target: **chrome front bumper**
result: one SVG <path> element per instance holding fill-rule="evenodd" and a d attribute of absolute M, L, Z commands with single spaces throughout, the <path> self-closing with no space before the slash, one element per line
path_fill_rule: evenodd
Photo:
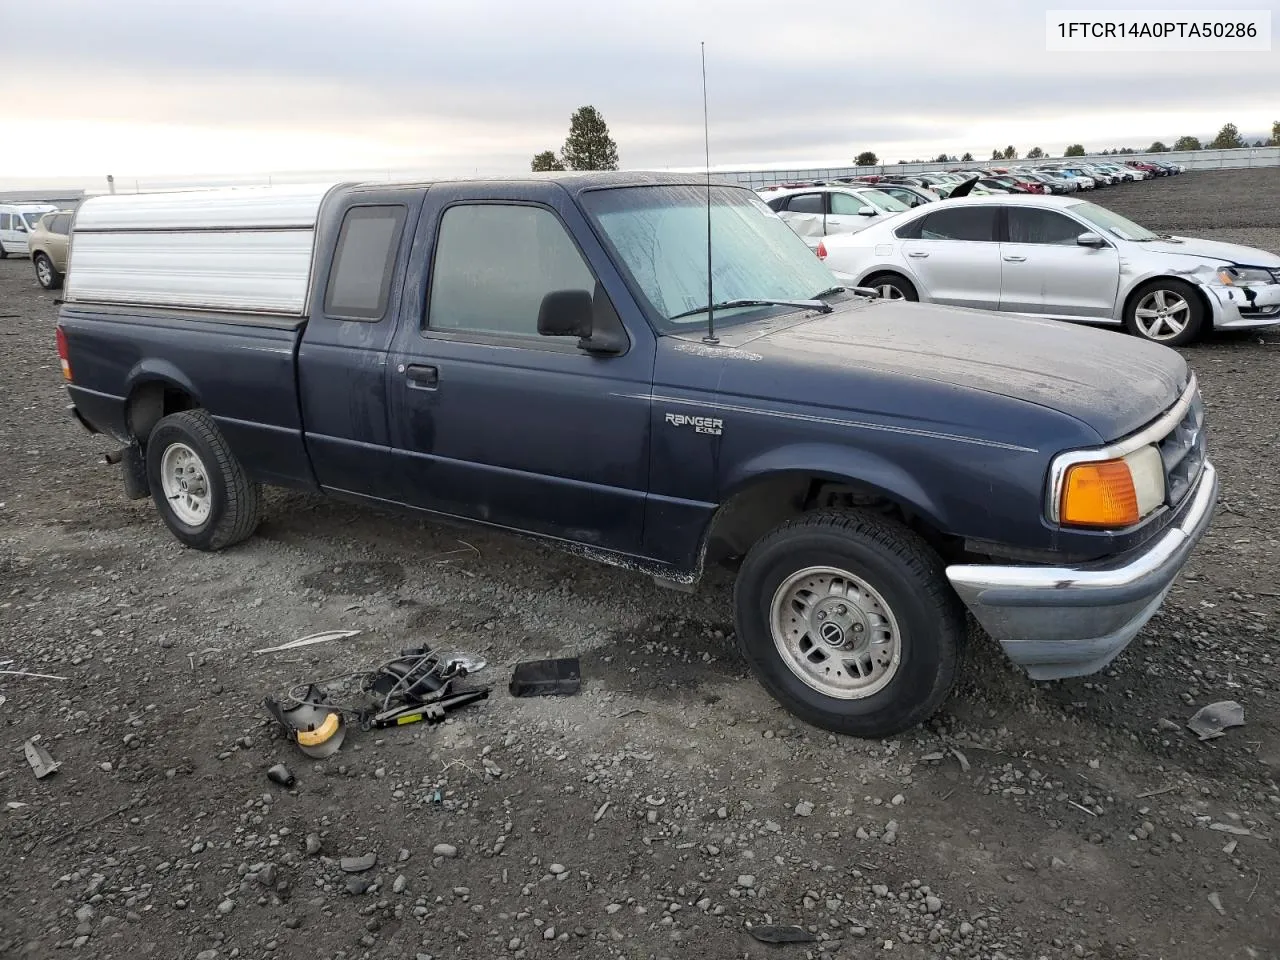
<path fill-rule="evenodd" d="M 1215 468 L 1207 461 L 1180 517 L 1151 543 L 1123 556 L 1073 567 L 954 564 L 945 571 L 953 587 L 984 629 L 1000 643 L 1008 656 L 1034 679 L 1047 680 L 1096 673 L 1118 656 L 1157 610 L 1190 553 L 1210 525 L 1217 498 L 1218 481 Z"/>

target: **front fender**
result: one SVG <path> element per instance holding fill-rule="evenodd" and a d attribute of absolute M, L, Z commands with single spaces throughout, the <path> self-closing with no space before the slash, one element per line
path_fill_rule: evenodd
<path fill-rule="evenodd" d="M 936 498 L 904 469 L 877 454 L 845 446 L 808 442 L 773 448 L 732 466 L 721 480 L 721 503 L 727 502 L 748 486 L 771 477 L 801 473 L 834 481 L 852 483 L 869 488 L 921 516 L 937 529 L 947 529 L 942 510 Z"/>
<path fill-rule="evenodd" d="M 1209 310 L 1209 319 L 1215 326 L 1222 314 L 1222 306 L 1219 291 L 1225 288 L 1213 283 L 1217 275 L 1218 265 L 1197 264 L 1193 267 L 1177 267 L 1149 268 L 1137 273 L 1128 273 L 1122 265 L 1121 284 L 1115 305 L 1114 320 L 1123 323 L 1127 306 L 1134 292 L 1145 283 L 1158 278 L 1172 278 L 1184 281 L 1196 287 Z"/>

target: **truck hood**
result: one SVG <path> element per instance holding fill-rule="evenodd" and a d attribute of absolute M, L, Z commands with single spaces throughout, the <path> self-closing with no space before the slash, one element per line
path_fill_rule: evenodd
<path fill-rule="evenodd" d="M 914 302 L 874 300 L 841 304 L 833 313 L 798 322 L 755 324 L 732 331 L 732 344 L 770 364 L 827 372 L 923 381 L 1022 401 L 1066 414 L 1088 425 L 1107 443 L 1145 426 L 1177 400 L 1189 377 L 1186 363 L 1175 350 L 1108 331 L 969 309 Z M 849 405 L 874 410 L 875 390 L 852 391 Z M 784 381 L 799 394 L 806 392 L 800 377 L 788 376 Z M 814 383 L 830 383 L 828 376 L 814 376 Z M 830 402 L 830 396 L 803 399 Z M 902 411 L 879 410 L 890 417 Z"/>
<path fill-rule="evenodd" d="M 1152 252 L 1216 259 L 1239 265 L 1280 268 L 1280 256 L 1259 249 L 1241 245 L 1211 240 L 1183 237 L 1176 237 L 1169 240 L 1159 240 L 1140 243 L 1141 247 Z"/>

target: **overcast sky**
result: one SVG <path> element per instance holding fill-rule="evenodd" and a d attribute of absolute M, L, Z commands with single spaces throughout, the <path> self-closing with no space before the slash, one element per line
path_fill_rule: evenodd
<path fill-rule="evenodd" d="M 1071 141 L 1099 148 L 1213 134 L 1225 120 L 1263 136 L 1280 116 L 1280 55 L 1272 53 L 1093 54 L 1045 52 L 1044 10 L 1069 6 L 1060 0 L 920 0 L 907 6 L 803 0 L 352 0 L 40 0 L 0 0 L 0 35 L 8 39 L 0 101 L 8 149 L 0 151 L 0 181 L 36 183 L 74 175 L 96 185 L 107 172 L 122 182 L 214 174 L 354 170 L 466 175 L 526 171 L 532 153 L 562 144 L 573 109 L 589 102 L 601 110 L 617 142 L 623 168 L 661 168 L 702 164 L 699 40 L 707 41 L 713 164 L 844 162 L 868 148 L 888 162 L 970 151 L 981 158 L 1008 144 L 1058 153 Z M 1123 0 L 1110 7 L 1196 7 L 1195 2 Z M 1107 9 L 1095 0 L 1070 6 Z"/>

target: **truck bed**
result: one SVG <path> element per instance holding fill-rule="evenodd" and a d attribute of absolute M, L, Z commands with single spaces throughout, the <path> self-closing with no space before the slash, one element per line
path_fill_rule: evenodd
<path fill-rule="evenodd" d="M 306 321 L 300 318 L 237 314 L 184 313 L 179 317 L 152 309 L 65 304 L 60 320 L 74 372 L 74 381 L 67 386 L 73 402 L 87 420 L 126 444 L 130 441 L 125 417 L 129 396 L 146 384 L 169 384 L 193 397 L 198 405 L 210 410 L 232 447 L 260 482 L 315 490 L 316 484 L 305 448 L 297 388 L 296 351 Z"/>

